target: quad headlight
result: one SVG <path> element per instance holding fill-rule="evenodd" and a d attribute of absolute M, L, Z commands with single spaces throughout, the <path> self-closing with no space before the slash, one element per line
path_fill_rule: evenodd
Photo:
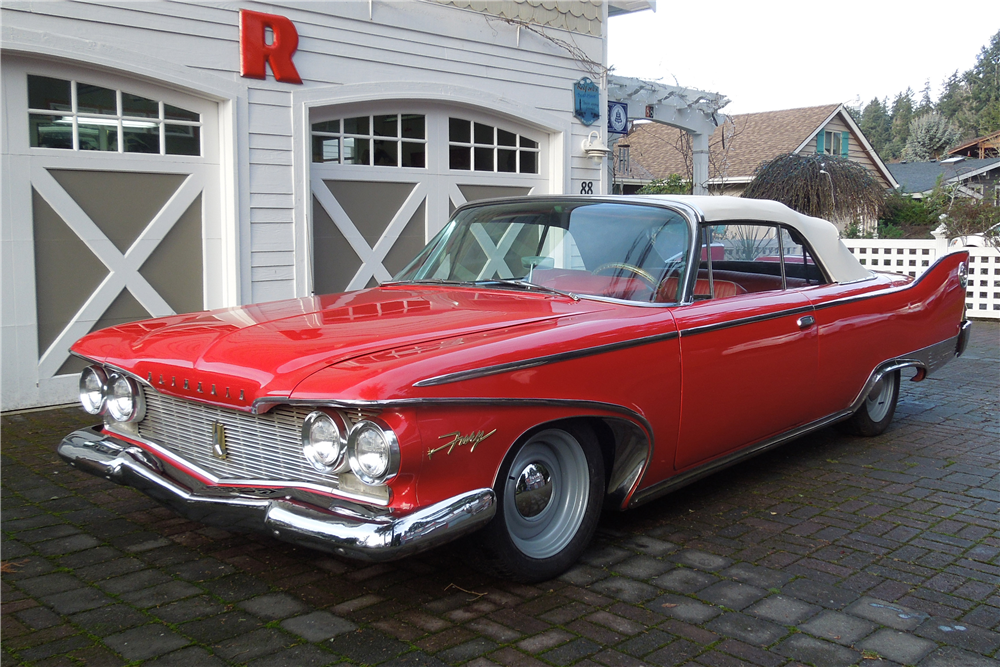
<path fill-rule="evenodd" d="M 313 468 L 324 473 L 337 471 L 342 468 L 345 460 L 347 447 L 346 428 L 342 419 L 338 416 L 333 416 L 323 411 L 314 411 L 307 416 L 303 423 L 302 436 L 302 443 L 303 455 Z"/>
<path fill-rule="evenodd" d="M 394 432 L 385 423 L 378 419 L 371 419 L 358 422 L 351 431 L 348 441 L 348 458 L 351 469 L 362 482 L 371 485 L 384 483 L 396 475 L 399 468 L 400 455 L 398 441 Z"/>
<path fill-rule="evenodd" d="M 113 373 L 107 378 L 105 397 L 106 410 L 109 416 L 117 422 L 130 422 L 139 421 L 143 418 L 145 411 L 145 402 L 141 389 L 135 380 L 119 373 Z"/>
<path fill-rule="evenodd" d="M 108 378 L 104 370 L 98 366 L 89 366 L 82 371 L 79 384 L 79 395 L 80 401 L 85 411 L 93 415 L 102 414 L 105 410 L 105 395 Z"/>

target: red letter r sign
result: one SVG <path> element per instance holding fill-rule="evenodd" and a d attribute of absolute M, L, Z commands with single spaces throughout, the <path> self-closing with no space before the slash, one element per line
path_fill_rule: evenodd
<path fill-rule="evenodd" d="M 241 76 L 260 79 L 266 79 L 265 62 L 269 63 L 276 80 L 281 82 L 301 84 L 302 82 L 292 61 L 292 56 L 298 46 L 298 35 L 293 23 L 286 17 L 240 9 L 240 18 Z M 271 28 L 273 35 L 273 42 L 268 46 L 265 42 L 266 28 Z"/>

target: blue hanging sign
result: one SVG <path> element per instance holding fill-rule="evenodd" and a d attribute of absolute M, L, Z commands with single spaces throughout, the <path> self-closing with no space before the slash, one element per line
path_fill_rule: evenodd
<path fill-rule="evenodd" d="M 627 134 L 628 130 L 628 109 L 626 103 L 613 101 L 608 101 L 608 126 L 607 131 L 610 133 Z"/>
<path fill-rule="evenodd" d="M 598 86 L 590 79 L 585 77 L 574 83 L 574 114 L 585 125 L 591 125 L 600 118 L 600 91 Z"/>

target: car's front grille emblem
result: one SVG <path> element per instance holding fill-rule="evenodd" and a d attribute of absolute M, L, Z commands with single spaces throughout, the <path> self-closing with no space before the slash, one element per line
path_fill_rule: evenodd
<path fill-rule="evenodd" d="M 226 436 L 223 424 L 219 422 L 213 422 L 212 427 L 212 453 L 216 458 L 224 460 L 227 458 Z"/>

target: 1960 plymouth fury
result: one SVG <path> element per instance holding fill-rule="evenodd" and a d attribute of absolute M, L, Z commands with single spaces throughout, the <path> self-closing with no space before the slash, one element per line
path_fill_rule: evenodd
<path fill-rule="evenodd" d="M 81 402 L 103 425 L 71 433 L 58 448 L 63 458 L 78 468 L 139 489 L 188 518 L 233 529 L 262 530 L 287 541 L 361 559 L 389 560 L 429 548 L 473 531 L 480 564 L 525 582 L 551 578 L 570 566 L 588 544 L 602 510 L 633 507 L 776 445 L 839 421 L 857 435 L 880 434 L 892 419 L 900 386 L 900 369 L 914 366 L 919 381 L 965 350 L 970 326 L 963 318 L 968 254 L 945 255 L 918 278 L 867 271 L 841 243 L 834 226 L 772 202 L 716 197 L 526 197 L 466 204 L 397 279 L 376 288 L 136 322 L 89 334 L 72 351 L 93 363 L 80 377 Z"/>

